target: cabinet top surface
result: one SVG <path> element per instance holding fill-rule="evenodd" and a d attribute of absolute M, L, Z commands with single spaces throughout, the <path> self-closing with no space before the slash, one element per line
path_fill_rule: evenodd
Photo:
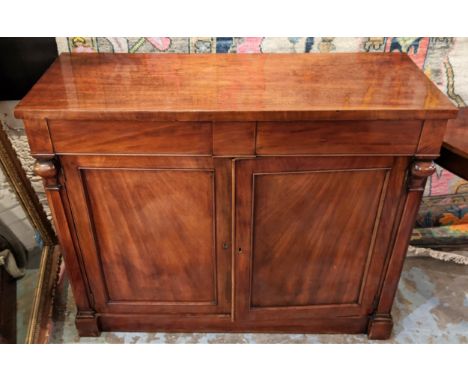
<path fill-rule="evenodd" d="M 272 120 L 341 119 L 398 119 L 453 118 L 458 111 L 447 98 L 406 55 L 393 53 L 334 53 L 325 54 L 63 54 L 57 59 L 16 108 L 16 116 L 20 118 L 83 119 L 143 119 L 166 120 Z"/>

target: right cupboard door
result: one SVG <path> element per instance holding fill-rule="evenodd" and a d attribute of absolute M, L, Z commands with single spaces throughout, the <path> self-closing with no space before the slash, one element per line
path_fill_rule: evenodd
<path fill-rule="evenodd" d="M 409 162 L 408 158 L 384 157 L 294 157 L 290 156 L 235 160 L 235 252 L 234 256 L 235 274 L 235 319 L 240 321 L 264 320 L 279 325 L 310 318 L 356 316 L 371 314 L 398 214 L 398 207 L 405 194 L 405 174 Z"/>

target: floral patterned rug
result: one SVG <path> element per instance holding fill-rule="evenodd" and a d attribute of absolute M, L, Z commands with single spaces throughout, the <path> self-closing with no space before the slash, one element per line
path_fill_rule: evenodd
<path fill-rule="evenodd" d="M 468 246 L 468 182 L 439 167 L 438 166 L 436 174 L 432 176 L 426 187 L 425 194 L 419 210 L 416 225 L 411 238 L 411 244 L 418 247 L 424 247 L 451 250 Z"/>

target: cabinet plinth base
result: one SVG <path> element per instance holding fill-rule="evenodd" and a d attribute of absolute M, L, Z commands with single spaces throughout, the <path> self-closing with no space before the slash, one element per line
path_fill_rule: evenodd
<path fill-rule="evenodd" d="M 366 334 L 369 320 L 368 316 L 352 317 L 343 317 L 304 319 L 296 319 L 289 322 L 261 321 L 250 322 L 244 321 L 232 322 L 230 315 L 185 316 L 141 314 L 137 315 L 125 314 L 97 314 L 98 320 L 91 317 L 77 319 L 76 322 L 80 336 L 98 336 L 100 331 L 125 332 L 157 332 L 190 333 L 194 332 L 209 333 L 247 333 L 251 332 L 258 333 L 299 333 L 322 334 Z"/>
<path fill-rule="evenodd" d="M 393 320 L 390 314 L 377 314 L 371 318 L 369 322 L 368 331 L 368 338 L 372 340 L 385 340 L 390 338 L 392 332 L 393 326 Z"/>

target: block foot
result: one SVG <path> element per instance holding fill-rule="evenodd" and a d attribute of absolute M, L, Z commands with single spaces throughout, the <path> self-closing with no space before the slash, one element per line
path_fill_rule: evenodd
<path fill-rule="evenodd" d="M 368 330 L 368 338 L 372 340 L 385 340 L 390 338 L 392 332 L 393 326 L 393 322 L 392 318 L 390 314 L 377 314 L 372 316 L 369 323 Z"/>
<path fill-rule="evenodd" d="M 99 337 L 101 333 L 99 327 L 96 313 L 92 311 L 87 311 L 85 312 L 78 312 L 75 319 L 75 324 L 77 328 L 80 337 Z"/>

